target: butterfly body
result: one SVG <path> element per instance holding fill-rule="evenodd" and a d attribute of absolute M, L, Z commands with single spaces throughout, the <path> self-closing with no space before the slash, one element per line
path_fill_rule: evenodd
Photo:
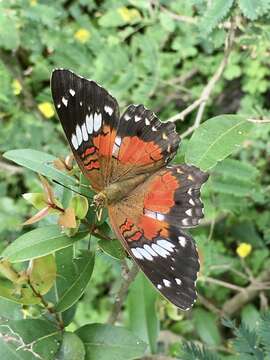
<path fill-rule="evenodd" d="M 184 229 L 196 226 L 203 215 L 203 205 L 200 199 L 200 188 L 209 176 L 196 167 L 187 165 L 169 165 L 178 148 L 180 140 L 173 123 L 162 123 L 153 112 L 140 105 L 130 105 L 121 117 L 117 101 L 103 88 L 94 82 L 81 77 L 68 70 L 58 69 L 53 72 L 51 82 L 53 98 L 58 115 L 77 162 L 81 170 L 88 179 L 91 186 L 97 193 L 94 198 L 94 203 L 100 212 L 105 205 L 108 209 L 110 223 L 116 235 L 126 250 L 158 290 L 169 300 L 183 310 L 190 309 L 196 298 L 195 283 L 199 269 L 199 260 L 196 246 L 191 236 L 186 233 Z"/>

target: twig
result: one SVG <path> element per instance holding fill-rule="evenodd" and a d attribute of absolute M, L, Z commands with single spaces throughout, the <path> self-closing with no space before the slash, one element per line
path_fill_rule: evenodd
<path fill-rule="evenodd" d="M 270 119 L 258 119 L 248 118 L 247 121 L 254 123 L 259 123 L 257 124 L 266 123 L 270 123 Z"/>
<path fill-rule="evenodd" d="M 197 19 L 189 16 L 177 14 L 169 10 L 165 7 L 164 6 L 160 6 L 160 9 L 165 12 L 173 19 L 178 21 L 185 22 L 191 24 L 195 24 L 197 23 Z"/>
<path fill-rule="evenodd" d="M 11 175 L 18 173 L 22 173 L 23 172 L 23 168 L 21 167 L 12 165 L 6 162 L 0 160 L 0 171 L 6 172 L 10 174 Z"/>
<path fill-rule="evenodd" d="M 246 304 L 250 302 L 259 294 L 262 289 L 258 289 L 258 283 L 260 283 L 265 282 L 270 280 L 270 269 L 268 269 L 263 272 L 248 286 L 240 293 L 236 295 L 225 303 L 222 308 L 223 312 L 230 316 L 234 314 Z"/>
<path fill-rule="evenodd" d="M 218 308 L 211 302 L 206 298 L 201 295 L 198 295 L 198 299 L 201 304 L 206 308 L 215 314 L 219 315 L 220 317 L 222 314 L 222 310 Z"/>
<path fill-rule="evenodd" d="M 245 289 L 236 285 L 220 280 L 205 276 L 200 280 L 210 283 L 214 284 L 219 285 L 226 288 L 239 292 L 244 292 L 245 290 Z"/>
<path fill-rule="evenodd" d="M 128 291 L 129 286 L 135 278 L 139 270 L 136 264 L 133 264 L 133 265 L 126 277 L 126 278 L 122 283 L 118 292 L 115 298 L 115 302 L 110 316 L 108 320 L 109 325 L 110 324 L 114 324 L 116 322 L 121 311 L 121 309 Z"/>
<path fill-rule="evenodd" d="M 227 36 L 225 42 L 225 46 L 224 55 L 222 60 L 216 71 L 212 77 L 204 88 L 199 98 L 190 105 L 180 113 L 175 115 L 167 120 L 173 122 L 183 121 L 186 116 L 195 109 L 199 107 L 195 120 L 194 125 L 185 131 L 181 136 L 182 138 L 187 136 L 195 130 L 199 125 L 201 121 L 206 104 L 210 97 L 214 88 L 214 87 L 221 77 L 227 65 L 230 54 L 233 46 L 235 33 L 235 24 L 234 19 L 232 19 L 230 28 Z"/>
<path fill-rule="evenodd" d="M 40 300 L 46 310 L 53 316 L 54 316 L 57 323 L 60 329 L 60 330 L 64 329 L 64 324 L 60 314 L 55 311 L 54 307 L 51 307 L 44 298 L 35 288 L 32 284 L 29 278 L 28 280 L 28 284 L 32 291 Z"/>

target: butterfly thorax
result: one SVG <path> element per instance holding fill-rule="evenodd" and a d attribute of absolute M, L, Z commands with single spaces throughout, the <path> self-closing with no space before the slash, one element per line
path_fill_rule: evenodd
<path fill-rule="evenodd" d="M 144 174 L 141 174 L 135 177 L 112 183 L 107 186 L 101 191 L 94 196 L 93 204 L 99 207 L 109 206 L 116 203 L 120 201 L 127 196 L 139 185 L 145 181 L 150 176 L 149 172 Z"/>

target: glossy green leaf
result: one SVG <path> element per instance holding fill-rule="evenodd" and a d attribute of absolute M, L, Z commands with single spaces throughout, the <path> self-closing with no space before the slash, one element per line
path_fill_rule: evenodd
<path fill-rule="evenodd" d="M 114 258 L 119 259 L 123 259 L 126 257 L 126 253 L 119 240 L 115 239 L 111 240 L 99 240 L 98 244 L 103 251 Z"/>
<path fill-rule="evenodd" d="M 46 153 L 31 149 L 20 149 L 18 150 L 11 150 L 3 154 L 3 158 L 4 157 L 22 166 L 30 169 L 34 171 L 51 179 L 57 180 L 58 182 L 62 183 L 67 186 L 72 185 L 76 185 L 76 179 L 60 171 L 53 166 L 53 161 L 56 160 L 56 157 Z"/>
<path fill-rule="evenodd" d="M 203 309 L 196 309 L 193 311 L 194 321 L 196 331 L 203 342 L 204 343 L 211 346 L 216 346 L 221 344 L 221 338 L 217 324 L 217 320 L 215 316 L 211 313 L 210 312 Z"/>
<path fill-rule="evenodd" d="M 53 285 L 56 278 L 56 264 L 54 256 L 51 254 L 45 256 L 37 258 L 32 260 L 31 266 L 31 270 L 29 276 L 30 281 L 32 285 L 39 294 L 44 295 L 50 290 Z"/>
<path fill-rule="evenodd" d="M 83 343 L 79 336 L 74 333 L 68 332 L 64 332 L 63 337 L 63 338 L 60 349 L 57 355 L 57 360 L 84 360 L 86 351 Z"/>
<path fill-rule="evenodd" d="M 84 292 L 88 284 L 91 277 L 94 265 L 95 254 L 88 251 L 81 252 L 81 256 L 73 260 L 77 270 L 75 279 L 71 282 L 69 282 L 69 286 L 63 294 L 59 298 L 59 300 L 55 307 L 56 311 L 61 312 L 66 310 L 72 306 L 76 301 L 78 301 Z"/>
<path fill-rule="evenodd" d="M 152 353 L 156 352 L 157 348 L 157 339 L 159 332 L 159 321 L 157 312 L 155 307 L 158 294 L 154 288 L 146 278 L 144 274 L 141 271 L 137 276 L 134 282 L 131 284 L 128 296 L 127 303 L 128 318 L 129 320 L 128 324 L 128 328 L 141 339 L 146 342 L 149 346 Z"/>
<path fill-rule="evenodd" d="M 234 151 L 240 147 L 240 146 L 247 137 L 254 125 L 253 123 L 249 122 L 243 117 L 235 115 L 222 115 L 213 118 L 205 122 L 195 131 L 190 140 L 187 149 L 185 157 L 186 163 L 194 165 L 203 170 L 209 170 L 219 162 L 228 156 Z"/>
<path fill-rule="evenodd" d="M 85 360 L 129 360 L 141 358 L 144 354 L 146 348 L 146 344 L 135 336 L 135 335 L 125 328 L 111 325 L 95 324 L 90 324 L 77 329 L 76 334 L 80 337 L 84 344 L 86 349 L 86 355 Z"/>
<path fill-rule="evenodd" d="M 56 251 L 63 248 L 67 247 L 71 245 L 75 242 L 85 237 L 88 233 L 88 231 L 84 231 L 78 232 L 74 237 L 69 237 L 62 232 L 57 225 L 49 225 L 51 226 L 41 227 L 31 231 L 24 234 L 18 238 L 2 252 L 2 257 L 6 258 L 11 262 L 19 262 L 47 255 Z"/>
<path fill-rule="evenodd" d="M 15 340 L 7 342 L 2 342 L 0 346 L 0 355 L 1 359 L 10 360 L 31 360 L 38 359 L 55 360 L 55 356 L 60 345 L 61 336 L 61 332 L 50 322 L 38 319 L 26 319 L 22 320 L 17 320 L 9 321 L 8 324 L 0 324 L 0 331 L 2 335 L 6 334 Z"/>

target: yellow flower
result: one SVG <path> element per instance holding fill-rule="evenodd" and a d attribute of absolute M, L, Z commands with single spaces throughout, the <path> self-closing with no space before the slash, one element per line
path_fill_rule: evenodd
<path fill-rule="evenodd" d="M 49 118 L 53 117 L 55 113 L 53 105 L 49 102 L 43 102 L 38 105 L 38 108 L 43 115 L 47 118 Z"/>
<path fill-rule="evenodd" d="M 121 7 L 117 9 L 117 11 L 122 18 L 125 22 L 131 22 L 135 19 L 136 19 L 140 18 L 140 14 L 138 10 L 134 9 L 129 9 L 126 7 Z"/>
<path fill-rule="evenodd" d="M 239 257 L 244 258 L 248 256 L 251 252 L 252 250 L 252 246 L 250 244 L 246 243 L 242 243 L 237 247 L 236 251 Z"/>
<path fill-rule="evenodd" d="M 76 40 L 82 43 L 86 43 L 90 38 L 91 36 L 90 32 L 86 29 L 85 28 L 81 28 L 75 32 L 74 36 Z"/>
<path fill-rule="evenodd" d="M 18 95 L 20 94 L 22 90 L 22 86 L 20 82 L 16 79 L 14 81 L 13 79 L 12 85 L 13 93 L 14 95 Z"/>
<path fill-rule="evenodd" d="M 37 4 L 37 0 L 29 0 L 30 6 L 36 6 Z"/>

